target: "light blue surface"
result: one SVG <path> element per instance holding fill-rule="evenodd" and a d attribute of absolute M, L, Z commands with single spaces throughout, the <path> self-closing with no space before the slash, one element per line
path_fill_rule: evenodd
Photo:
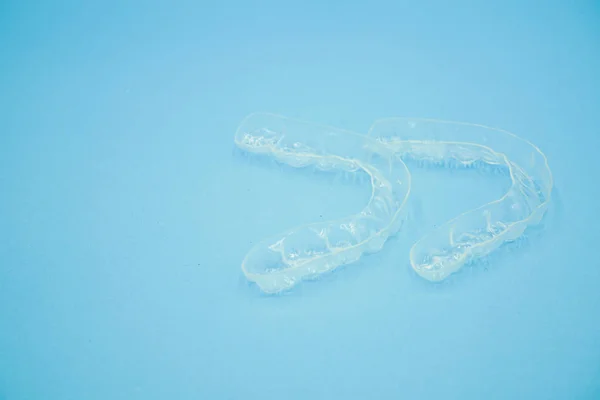
<path fill-rule="evenodd" d="M 108 3 L 3 1 L 0 12 L 0 400 L 45 399 L 595 399 L 600 398 L 600 262 L 594 254 L 599 245 L 598 169 L 600 89 L 600 9 L 595 2 L 430 2 L 350 3 L 346 2 L 166 3 Z M 364 206 L 369 187 L 338 182 L 337 178 L 292 172 L 232 154 L 234 130 L 246 113 L 266 111 L 363 132 L 379 117 L 418 116 L 480 123 L 509 130 L 537 144 L 548 155 L 557 190 L 544 230 L 533 234 L 526 247 L 505 253 L 489 265 L 460 274 L 441 285 L 431 285 L 410 271 L 407 252 L 414 239 L 433 225 L 502 193 L 503 180 L 448 171 L 418 171 L 419 222 L 412 233 L 389 240 L 383 251 L 313 283 L 302 284 L 286 296 L 265 297 L 243 279 L 239 263 L 255 241 L 302 223 L 346 215 Z"/>

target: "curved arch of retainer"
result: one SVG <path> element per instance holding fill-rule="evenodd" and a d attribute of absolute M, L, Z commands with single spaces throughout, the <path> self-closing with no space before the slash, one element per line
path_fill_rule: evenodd
<path fill-rule="evenodd" d="M 276 293 L 290 288 L 303 280 L 313 278 L 340 266 L 357 261 L 364 254 L 379 251 L 387 239 L 401 228 L 407 216 L 407 204 L 411 187 L 411 174 L 405 162 L 416 162 L 423 165 L 438 165 L 462 168 L 480 167 L 506 170 L 513 185 L 500 199 L 463 213 L 428 233 L 414 244 L 410 251 L 411 266 L 422 277 L 431 281 L 441 281 L 468 263 L 491 253 L 504 243 L 518 239 L 528 226 L 539 223 L 547 208 L 553 183 L 546 157 L 535 145 L 509 132 L 474 124 L 411 118 L 393 118 L 377 121 L 366 136 L 341 129 L 291 119 L 273 114 L 257 113 L 244 118 L 235 135 L 235 144 L 245 152 L 269 156 L 281 163 L 298 168 L 312 167 L 324 171 L 341 171 L 352 174 L 365 173 L 371 181 L 371 196 L 365 208 L 357 214 L 333 221 L 318 222 L 294 228 L 262 241 L 251 249 L 242 262 L 242 269 L 247 279 L 256 283 L 264 293 Z M 512 159 L 505 156 L 510 151 Z"/>

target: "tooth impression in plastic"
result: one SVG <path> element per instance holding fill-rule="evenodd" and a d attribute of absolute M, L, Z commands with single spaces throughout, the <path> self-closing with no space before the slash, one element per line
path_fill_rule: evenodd
<path fill-rule="evenodd" d="M 426 164 L 450 164 L 467 167 L 478 165 L 507 168 L 512 181 L 512 187 L 502 198 L 459 215 L 423 237 L 410 250 L 411 267 L 421 276 L 431 281 L 440 281 L 457 271 L 466 263 L 489 254 L 505 242 L 517 239 L 528 226 L 539 222 L 547 208 L 553 183 L 546 157 L 536 146 L 508 132 L 479 125 L 422 119 L 394 118 L 377 121 L 371 128 L 367 136 L 335 128 L 313 124 L 276 115 L 258 113 L 246 117 L 236 132 L 235 143 L 240 149 L 252 153 L 268 155 L 285 164 L 298 168 L 311 166 L 320 170 L 336 170 L 354 174 L 364 172 L 370 177 L 372 191 L 369 202 L 360 213 L 339 220 L 313 223 L 292 229 L 256 244 L 242 261 L 242 269 L 247 278 L 256 283 L 265 293 L 276 293 L 290 288 L 305 279 L 316 277 L 339 266 L 357 261 L 363 254 L 380 251 L 388 237 L 398 232 L 406 217 L 406 204 L 410 194 L 411 175 L 404 161 L 411 160 Z M 510 151 L 511 159 L 506 156 Z"/>

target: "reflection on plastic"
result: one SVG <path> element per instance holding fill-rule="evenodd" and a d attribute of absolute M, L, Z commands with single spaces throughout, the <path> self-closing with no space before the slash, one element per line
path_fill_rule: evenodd
<path fill-rule="evenodd" d="M 247 279 L 256 283 L 264 293 L 276 293 L 289 289 L 303 280 L 316 277 L 337 267 L 357 261 L 364 254 L 380 251 L 389 236 L 398 232 L 406 218 L 406 207 L 411 188 L 411 174 L 404 161 L 414 161 L 424 166 L 441 165 L 456 168 L 499 168 L 507 170 L 512 182 L 511 188 L 499 199 L 459 215 L 428 233 L 414 244 L 410 251 L 411 266 L 422 277 L 431 281 L 441 281 L 468 263 L 488 255 L 503 244 L 518 239 L 528 226 L 539 223 L 547 208 L 553 184 L 552 176 L 545 156 L 535 145 L 509 132 L 473 124 L 410 118 L 393 118 L 377 121 L 366 135 L 292 119 L 272 114 L 256 113 L 246 117 L 236 131 L 235 144 L 243 151 L 271 156 L 280 162 L 297 168 L 312 167 L 321 170 L 336 170 L 354 174 L 365 173 L 370 177 L 372 190 L 369 202 L 360 213 L 334 221 L 318 222 L 294 228 L 262 241 L 253 247 L 242 262 L 242 269 Z"/>

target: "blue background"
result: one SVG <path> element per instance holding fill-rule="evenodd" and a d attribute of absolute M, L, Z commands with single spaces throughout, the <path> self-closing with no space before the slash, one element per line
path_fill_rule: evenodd
<path fill-rule="evenodd" d="M 60 2 L 0 1 L 0 399 L 402 399 L 600 399 L 600 263 L 597 256 L 600 102 L 600 7 L 596 1 L 397 2 Z M 413 232 L 390 239 L 383 251 L 283 296 L 265 296 L 244 280 L 239 263 L 255 241 L 301 223 L 344 215 L 361 209 L 368 195 L 368 186 L 343 184 L 331 178 L 284 170 L 232 154 L 234 131 L 244 115 L 257 111 L 268 111 L 365 133 L 377 117 L 416 116 L 480 123 L 510 130 L 538 144 L 549 158 L 556 182 L 554 203 L 545 224 L 524 247 L 499 256 L 489 265 L 464 272 L 440 285 L 432 285 L 415 276 L 408 264 L 408 248 L 429 227 L 499 194 L 505 182 L 445 171 L 421 171 L 415 193 L 421 208 Z"/>

